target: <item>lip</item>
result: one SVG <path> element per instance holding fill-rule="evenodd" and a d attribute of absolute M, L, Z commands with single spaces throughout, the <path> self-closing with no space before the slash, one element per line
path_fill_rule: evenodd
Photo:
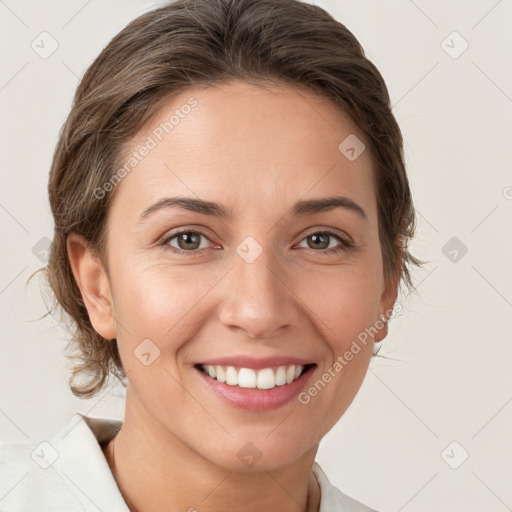
<path fill-rule="evenodd" d="M 275 387 L 271 389 L 263 390 L 255 388 L 243 388 L 236 386 L 232 386 L 219 382 L 215 379 L 211 378 L 196 367 L 193 367 L 194 371 L 213 393 L 227 404 L 246 411 L 263 412 L 277 409 L 292 401 L 304 388 L 318 366 L 312 363 L 307 363 L 312 365 L 297 379 L 291 383 Z"/>
<path fill-rule="evenodd" d="M 314 362 L 310 360 L 289 356 L 273 356 L 261 358 L 256 358 L 248 356 L 239 355 L 237 356 L 219 357 L 202 361 L 195 366 L 197 366 L 201 364 L 206 365 L 232 366 L 238 368 L 244 368 L 259 369 L 283 366 L 288 365 L 300 365 L 304 366 L 314 364 Z"/>

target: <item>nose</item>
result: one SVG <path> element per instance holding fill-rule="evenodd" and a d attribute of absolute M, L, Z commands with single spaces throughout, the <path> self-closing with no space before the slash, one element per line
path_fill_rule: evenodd
<path fill-rule="evenodd" d="M 283 335 L 284 331 L 297 325 L 300 318 L 300 300 L 294 291 L 293 279 L 289 272 L 285 271 L 283 264 L 276 261 L 270 249 L 264 249 L 254 261 L 250 262 L 237 254 L 233 257 L 233 267 L 226 277 L 223 289 L 223 294 L 219 313 L 222 324 L 231 329 L 240 329 L 248 336 L 252 338 L 270 338 Z"/>

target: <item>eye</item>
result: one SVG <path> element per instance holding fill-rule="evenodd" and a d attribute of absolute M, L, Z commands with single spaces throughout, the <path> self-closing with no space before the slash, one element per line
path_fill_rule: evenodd
<path fill-rule="evenodd" d="M 346 240 L 336 233 L 328 230 L 311 233 L 304 240 L 308 243 L 309 247 L 315 250 L 315 252 L 319 252 L 324 254 L 329 253 L 337 253 L 352 248 L 354 245 L 350 242 Z M 339 242 L 338 245 L 330 246 L 329 240 L 334 238 Z"/>
<path fill-rule="evenodd" d="M 167 246 L 172 252 L 189 256 L 193 256 L 202 254 L 204 247 L 201 247 L 201 237 L 207 240 L 209 240 L 205 235 L 197 231 L 189 230 L 182 230 L 184 231 L 177 232 L 167 237 L 162 241 L 162 245 Z M 176 240 L 177 247 L 170 242 Z M 212 248 L 206 247 L 207 250 Z"/>

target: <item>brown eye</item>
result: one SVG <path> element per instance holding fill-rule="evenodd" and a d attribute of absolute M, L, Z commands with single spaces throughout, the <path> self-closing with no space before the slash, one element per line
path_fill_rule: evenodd
<path fill-rule="evenodd" d="M 201 235 L 195 232 L 183 232 L 175 236 L 177 240 L 179 248 L 186 250 L 193 250 L 199 248 Z"/>
<path fill-rule="evenodd" d="M 322 231 L 318 232 L 312 233 L 303 239 L 307 244 L 306 248 L 314 250 L 314 252 L 323 253 L 336 253 L 353 247 L 353 243 L 349 242 L 336 233 L 329 231 Z M 331 240 L 335 240 L 339 243 L 330 246 Z"/>
<path fill-rule="evenodd" d="M 333 237 L 327 234 L 312 234 L 314 235 L 310 235 L 305 239 L 311 241 L 310 247 L 312 248 L 319 249 L 326 249 L 329 245 L 329 239 Z"/>
<path fill-rule="evenodd" d="M 167 247 L 172 252 L 189 256 L 201 255 L 206 250 L 212 249 L 210 247 L 201 247 L 201 238 L 202 238 L 208 241 L 210 240 L 203 234 L 199 232 L 190 230 L 186 230 L 169 235 L 162 243 L 162 245 Z M 177 246 L 174 244 L 177 243 Z"/>

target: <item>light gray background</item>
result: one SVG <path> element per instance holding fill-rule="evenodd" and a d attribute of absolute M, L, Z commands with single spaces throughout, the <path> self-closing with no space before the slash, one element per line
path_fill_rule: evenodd
<path fill-rule="evenodd" d="M 352 406 L 321 443 L 317 460 L 337 487 L 380 511 L 512 511 L 512 380 L 510 366 L 512 355 L 511 323 L 512 313 L 511 227 L 512 219 L 512 59 L 512 1 L 326 0 L 317 2 L 352 30 L 385 78 L 406 143 L 407 164 L 419 220 L 413 252 L 430 263 L 414 275 L 420 296 L 402 300 L 403 311 L 393 321 L 379 357 L 372 362 L 365 381 Z M 2 332 L 0 371 L 0 439 L 5 442 L 37 443 L 54 435 L 77 411 L 94 416 L 123 417 L 123 394 L 119 388 L 86 402 L 73 397 L 67 386 L 68 373 L 62 353 L 66 334 L 53 320 L 32 321 L 45 312 L 36 279 L 26 288 L 27 277 L 43 264 L 32 249 L 43 237 L 52 238 L 53 226 L 46 189 L 52 153 L 80 77 L 107 42 L 131 20 L 159 3 L 146 1 L 80 0 L 38 2 L 0 0 L 0 59 L 1 157 L 0 218 L 2 248 L 0 276 L 0 304 Z M 44 60 L 30 46 L 43 30 L 49 32 L 59 45 L 53 54 Z M 464 42 L 451 32 L 457 31 L 470 47 L 455 59 Z M 457 470 L 450 467 L 458 464 L 467 451 L 468 458 Z M 459 246 L 446 245 L 455 236 Z M 461 253 L 460 244 L 467 246 L 467 254 Z"/>

